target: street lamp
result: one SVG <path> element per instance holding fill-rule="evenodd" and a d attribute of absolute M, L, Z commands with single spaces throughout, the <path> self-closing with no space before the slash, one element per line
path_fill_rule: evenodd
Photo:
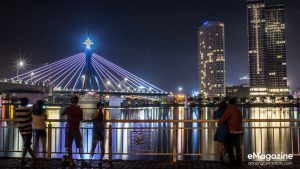
<path fill-rule="evenodd" d="M 31 74 L 31 82 L 32 84 L 32 80 L 35 73 L 33 72 L 31 72 L 30 76 Z"/>
<path fill-rule="evenodd" d="M 18 59 L 16 63 L 18 64 L 16 65 L 17 71 L 17 79 L 19 79 L 19 70 L 23 69 L 24 67 L 25 69 L 26 64 L 26 60 L 20 59 L 19 60 Z"/>
<path fill-rule="evenodd" d="M 108 79 L 107 82 L 106 82 L 108 90 L 111 91 L 110 85 L 111 87 L 111 83 Z"/>
<path fill-rule="evenodd" d="M 85 79 L 85 75 L 83 75 L 81 76 L 82 82 L 82 90 L 84 87 Z"/>

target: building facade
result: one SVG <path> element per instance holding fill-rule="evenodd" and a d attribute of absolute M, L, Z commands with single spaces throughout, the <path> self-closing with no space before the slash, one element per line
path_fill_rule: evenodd
<path fill-rule="evenodd" d="M 296 98 L 299 99 L 300 99 L 300 88 L 298 88 L 296 92 Z"/>
<path fill-rule="evenodd" d="M 230 97 L 243 98 L 249 98 L 250 92 L 250 86 L 247 84 L 242 84 L 244 85 L 234 86 L 227 86 L 226 89 L 226 97 Z"/>
<path fill-rule="evenodd" d="M 206 95 L 210 98 L 217 97 L 225 97 L 225 88 L 224 84 L 225 80 L 225 52 L 224 47 L 225 49 L 224 40 L 224 24 L 221 22 L 212 22 L 208 21 L 203 23 L 203 25 L 199 27 L 198 34 L 198 68 L 199 76 L 200 92 Z"/>
<path fill-rule="evenodd" d="M 287 96 L 289 92 L 289 89 L 287 85 L 286 50 L 284 12 L 284 5 L 282 4 L 266 3 L 265 0 L 248 0 L 247 2 L 248 46 L 249 65 L 250 83 L 250 96 Z"/>

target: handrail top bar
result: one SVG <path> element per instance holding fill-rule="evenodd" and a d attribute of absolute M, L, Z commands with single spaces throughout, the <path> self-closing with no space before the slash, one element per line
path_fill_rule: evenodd
<path fill-rule="evenodd" d="M 123 122 L 124 123 L 163 123 L 167 122 L 174 123 L 192 123 L 190 122 L 214 123 L 218 122 L 218 120 L 210 119 L 199 119 L 197 120 L 191 119 L 189 120 L 106 120 L 106 122 L 113 123 Z M 243 119 L 243 122 L 300 122 L 300 119 Z M 45 122 L 66 122 L 66 120 L 64 119 L 49 119 Z M 4 121 L 13 122 L 17 122 L 16 120 L 12 119 L 1 119 L 0 121 L 2 122 Z M 92 122 L 92 120 L 84 120 L 81 122 Z"/>

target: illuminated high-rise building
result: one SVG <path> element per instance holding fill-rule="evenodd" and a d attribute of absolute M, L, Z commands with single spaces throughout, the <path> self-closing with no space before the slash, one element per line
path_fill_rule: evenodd
<path fill-rule="evenodd" d="M 284 9 L 284 5 L 282 4 L 266 3 L 265 0 L 247 0 L 248 32 L 248 49 L 249 63 L 250 85 L 250 96 L 287 96 L 289 91 L 287 84 L 286 53 L 285 36 Z"/>
<path fill-rule="evenodd" d="M 224 41 L 224 24 L 220 22 L 212 22 L 208 21 L 203 23 L 203 25 L 199 27 L 198 34 L 198 67 L 200 83 L 200 89 L 201 93 L 206 94 L 208 98 L 217 97 L 221 97 L 225 96 L 225 88 L 224 84 L 225 80 L 225 53 L 224 46 L 225 48 Z"/>

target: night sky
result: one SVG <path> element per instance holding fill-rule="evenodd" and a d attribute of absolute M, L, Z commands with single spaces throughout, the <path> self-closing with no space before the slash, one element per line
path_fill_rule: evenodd
<path fill-rule="evenodd" d="M 20 54 L 28 58 L 30 66 L 23 72 L 47 63 L 53 62 L 84 51 L 83 40 L 89 36 L 96 44 L 91 48 L 98 54 L 157 86 L 167 91 L 174 91 L 178 86 L 182 86 L 187 93 L 198 89 L 197 60 L 197 29 L 206 20 L 225 22 L 226 68 L 226 85 L 240 84 L 239 77 L 248 73 L 246 7 L 246 0 L 228 0 L 166 1 L 147 1 L 143 0 L 135 1 L 64 1 L 60 0 L 42 1 L 31 1 L 27 0 L 17 1 L 1 1 L 0 10 L 0 58 L 1 62 L 0 71 L 0 78 L 16 76 L 16 70 L 14 60 Z M 300 30 L 300 0 L 285 0 L 286 8 L 286 28 L 288 77 L 289 85 L 294 89 L 300 86 L 299 66 L 300 60 L 299 54 Z"/>

